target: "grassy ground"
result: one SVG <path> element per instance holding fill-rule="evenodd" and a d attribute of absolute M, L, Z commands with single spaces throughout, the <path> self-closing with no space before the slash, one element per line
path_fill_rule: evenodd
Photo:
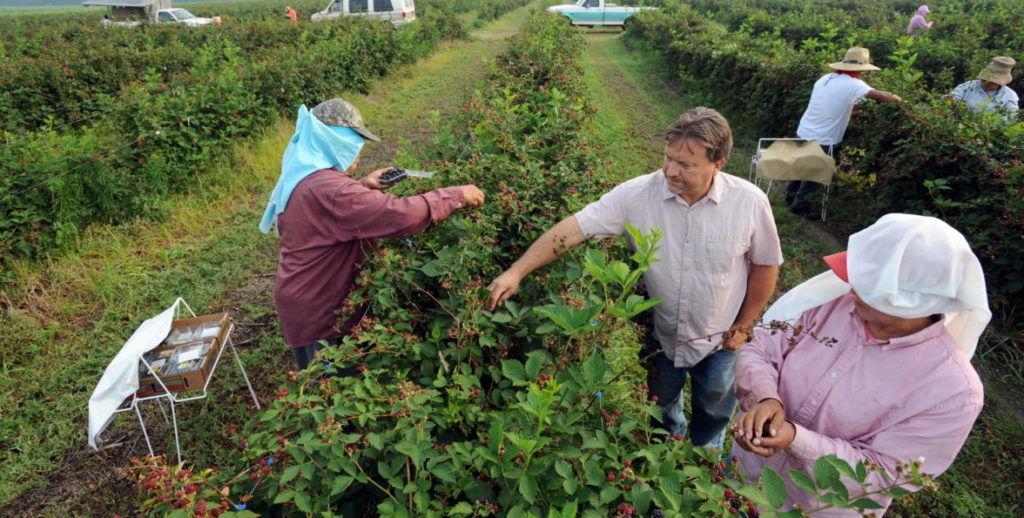
<path fill-rule="evenodd" d="M 886 515 L 912 518 L 1021 516 L 1024 511 L 1024 433 L 1024 392 L 1024 373 L 1020 372 L 1020 359 L 1011 344 L 986 355 L 1001 340 L 996 332 L 989 335 L 987 344 L 980 345 L 975 363 L 986 385 L 986 406 L 954 465 L 939 480 L 943 487 L 938 492 L 918 494 L 906 502 L 897 502 Z M 688 78 L 676 76 L 654 53 L 627 49 L 615 32 L 602 30 L 591 34 L 586 81 L 594 94 L 594 103 L 598 110 L 594 132 L 608 143 L 608 159 L 614 164 L 610 169 L 620 181 L 659 168 L 664 129 L 683 111 L 694 106 L 718 107 L 713 93 L 694 88 Z M 820 226 L 790 214 L 773 194 L 773 207 L 786 261 L 781 269 L 778 294 L 823 271 L 822 256 L 845 249 L 844 240 L 828 234 Z M 720 109 L 734 128 L 735 148 L 725 171 L 746 178 L 748 161 L 759 138 L 745 125 L 742 113 Z"/>
<path fill-rule="evenodd" d="M 293 128 L 290 120 L 270 121 L 266 135 L 237 148 L 232 165 L 211 173 L 200 194 L 167 200 L 168 217 L 160 222 L 142 222 L 116 227 L 94 227 L 83 237 L 76 253 L 42 264 L 14 264 L 19 283 L 3 287 L 0 299 L 8 310 L 0 320 L 0 335 L 8 337 L 0 348 L 0 458 L 0 515 L 97 516 L 133 512 L 132 487 L 115 479 L 113 471 L 125 465 L 128 455 L 141 456 L 147 451 L 131 415 L 123 413 L 110 428 L 107 439 L 124 445 L 98 455 L 85 450 L 86 403 L 103 369 L 137 325 L 182 296 L 198 314 L 230 310 L 238 323 L 234 338 L 260 395 L 274 391 L 293 361 L 279 337 L 271 293 L 276 260 L 276 240 L 255 228 L 279 170 L 280 157 Z M 484 60 L 504 48 L 503 36 L 511 34 L 526 15 L 523 8 L 486 27 L 473 41 L 455 43 L 380 83 L 369 96 L 341 94 L 362 108 L 367 123 L 385 141 L 367 146 L 359 168 L 365 172 L 390 164 L 397 157 L 414 155 L 417 147 L 431 138 L 431 112 L 437 119 L 455 111 L 485 72 Z M 235 365 L 226 362 L 219 368 L 208 399 L 184 404 L 178 409 L 184 455 L 199 466 L 231 466 L 232 445 L 222 432 L 230 423 L 244 421 L 254 408 Z M 173 441 L 154 406 L 147 419 L 158 452 L 173 451 Z"/>

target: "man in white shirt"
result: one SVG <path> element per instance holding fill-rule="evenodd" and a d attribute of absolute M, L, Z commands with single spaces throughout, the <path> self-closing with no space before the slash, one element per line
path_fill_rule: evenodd
<path fill-rule="evenodd" d="M 715 110 L 699 107 L 686 112 L 667 130 L 663 169 L 626 181 L 574 215 L 564 219 L 535 241 L 523 256 L 490 284 L 487 308 L 492 310 L 510 298 L 526 275 L 556 259 L 563 251 L 588 239 L 627 235 L 626 224 L 646 232 L 659 227 L 663 234 L 655 262 L 643 277 L 649 296 L 663 300 L 653 308 L 653 334 L 647 340 L 664 352 L 657 355 L 651 389 L 663 411 L 662 427 L 674 434 L 688 433 L 694 444 L 722 447 L 725 429 L 737 404 L 733 386 L 735 360 L 775 286 L 782 254 L 771 209 L 765 193 L 747 181 L 721 172 L 732 146 L 732 133 L 727 121 Z M 688 375 L 693 379 L 692 416 L 689 422 L 682 412 L 683 389 Z M 688 340 L 729 330 L 738 330 L 727 339 Z"/>
<path fill-rule="evenodd" d="M 1019 98 L 1017 93 L 1007 86 L 1012 80 L 1011 69 L 1016 63 L 1012 57 L 998 56 L 978 74 L 977 79 L 960 84 L 951 93 L 953 99 L 965 102 L 970 109 L 977 112 L 983 112 L 1002 111 L 1005 119 L 1009 121 L 1015 120 L 1017 115 Z"/>
<path fill-rule="evenodd" d="M 826 153 L 832 155 L 843 138 L 851 116 L 853 107 L 865 97 L 882 102 L 897 102 L 902 100 L 899 96 L 888 92 L 875 90 L 858 77 L 862 72 L 881 70 L 870 64 L 869 50 L 859 47 L 848 49 L 843 61 L 828 64 L 835 71 L 821 77 L 815 83 L 808 106 L 804 113 L 797 130 L 798 137 L 809 140 L 816 140 Z M 821 184 L 808 181 L 790 181 L 787 186 L 786 203 L 792 212 L 815 220 L 818 213 L 811 210 L 809 195 L 819 189 Z"/>

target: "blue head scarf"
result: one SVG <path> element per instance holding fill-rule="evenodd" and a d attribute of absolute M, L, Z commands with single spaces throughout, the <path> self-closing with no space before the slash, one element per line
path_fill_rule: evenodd
<path fill-rule="evenodd" d="M 295 132 L 286 149 L 282 160 L 281 175 L 271 195 L 259 227 L 262 232 L 267 233 L 285 208 L 292 192 L 299 182 L 309 175 L 319 170 L 332 167 L 342 170 L 348 169 L 355 161 L 364 143 L 364 139 L 356 131 L 348 127 L 326 125 L 310 113 L 303 104 L 299 109 Z"/>

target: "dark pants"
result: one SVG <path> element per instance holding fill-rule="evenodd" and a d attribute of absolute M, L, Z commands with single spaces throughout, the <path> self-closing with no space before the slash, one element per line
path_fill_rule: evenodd
<path fill-rule="evenodd" d="M 822 184 L 810 181 L 797 181 L 788 181 L 785 196 L 786 203 L 789 209 L 795 213 L 802 214 L 810 213 L 812 211 L 810 197 L 821 188 Z"/>
<path fill-rule="evenodd" d="M 786 188 L 785 201 L 788 208 L 793 212 L 799 214 L 808 214 L 812 212 L 811 204 L 812 206 L 811 198 L 814 193 L 821 189 L 822 184 L 816 182 L 806 181 L 789 181 Z M 821 145 L 822 150 L 827 154 L 831 156 L 836 151 L 836 145 Z"/>
<path fill-rule="evenodd" d="M 316 352 L 325 349 L 324 341 L 328 345 L 335 346 L 341 343 L 341 337 L 336 337 L 331 339 L 325 340 L 314 344 L 292 348 L 291 350 L 297 366 L 299 370 L 305 370 L 313 360 Z M 348 377 L 353 375 L 357 372 L 355 367 L 336 368 L 331 365 L 327 365 L 328 376 Z"/>

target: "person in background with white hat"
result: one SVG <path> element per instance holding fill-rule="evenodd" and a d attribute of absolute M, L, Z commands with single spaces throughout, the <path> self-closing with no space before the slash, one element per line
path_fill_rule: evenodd
<path fill-rule="evenodd" d="M 859 47 L 849 48 L 842 61 L 828 64 L 834 71 L 823 76 L 816 81 L 807 107 L 802 117 L 797 130 L 798 137 L 808 140 L 816 140 L 826 153 L 834 154 L 834 148 L 843 138 L 855 104 L 866 98 L 888 103 L 902 101 L 898 95 L 874 89 L 859 78 L 863 72 L 881 70 L 870 63 L 869 50 Z M 817 213 L 811 210 L 810 195 L 821 187 L 819 183 L 807 181 L 791 181 L 787 184 L 786 203 L 791 212 L 813 219 Z"/>
<path fill-rule="evenodd" d="M 990 112 L 1000 110 L 1004 112 L 1004 118 L 1011 120 L 1015 119 L 1018 111 L 1019 98 L 1017 93 L 1007 86 L 1012 80 L 1011 71 L 1016 62 L 1013 58 L 1004 56 L 997 56 L 978 74 L 977 79 L 960 84 L 951 93 L 952 98 L 959 101 L 965 102 L 970 109 L 976 112 Z"/>
<path fill-rule="evenodd" d="M 304 370 L 324 343 L 337 344 L 360 321 L 361 313 L 341 322 L 338 315 L 354 285 L 363 259 L 379 238 L 411 236 L 466 206 L 478 207 L 484 202 L 485 195 L 473 184 L 438 189 L 419 195 L 399 198 L 383 192 L 388 186 L 381 183 L 380 176 L 390 168 L 378 169 L 358 180 L 352 177 L 365 141 L 380 141 L 366 127 L 358 108 L 343 99 L 336 98 L 321 103 L 311 110 L 300 106 L 295 132 L 282 158 L 282 171 L 259 226 L 265 234 L 276 224 L 280 238 L 280 254 L 274 293 L 276 306 L 285 342 L 292 352 L 298 368 Z"/>
<path fill-rule="evenodd" d="M 963 445 L 983 405 L 983 386 L 970 361 L 980 336 L 991 317 L 982 268 L 963 235 L 937 218 L 891 213 L 849 238 L 847 251 L 824 258 L 831 269 L 792 289 L 768 309 L 763 320 L 788 322 L 793 326 L 781 331 L 762 328 L 741 352 L 737 365 L 736 389 L 743 412 L 733 429 L 739 468 L 756 479 L 766 465 L 785 479 L 788 488 L 787 509 L 799 503 L 806 511 L 824 505 L 793 484 L 788 474 L 791 469 L 811 474 L 814 460 L 832 454 L 852 464 L 871 461 L 894 475 L 897 462 L 921 461 L 921 472 L 937 476 L 949 467 Z M 860 517 L 856 510 L 825 509 L 815 517 Z M 880 473 L 868 474 L 873 488 L 888 485 Z M 872 498 L 886 508 L 892 499 L 878 494 Z"/>

